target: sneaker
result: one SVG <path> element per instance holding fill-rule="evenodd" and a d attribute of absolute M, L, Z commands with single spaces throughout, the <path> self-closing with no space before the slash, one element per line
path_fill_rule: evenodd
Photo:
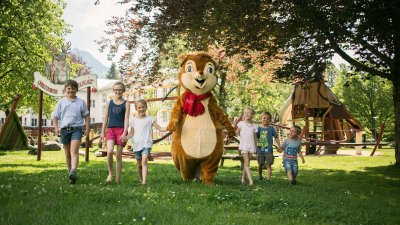
<path fill-rule="evenodd" d="M 296 180 L 292 180 L 291 183 L 292 185 L 296 185 L 297 183 L 297 181 Z"/>
<path fill-rule="evenodd" d="M 263 178 L 261 176 L 259 177 L 258 178 L 258 182 L 261 183 Z"/>
<path fill-rule="evenodd" d="M 70 184 L 75 184 L 77 179 L 77 176 L 75 171 L 71 172 L 70 172 L 68 176 L 70 180 Z"/>
<path fill-rule="evenodd" d="M 266 183 L 270 183 L 272 181 L 270 179 L 266 179 Z"/>
<path fill-rule="evenodd" d="M 107 183 L 111 183 L 112 181 L 112 175 L 108 175 L 107 179 L 104 181 Z"/>

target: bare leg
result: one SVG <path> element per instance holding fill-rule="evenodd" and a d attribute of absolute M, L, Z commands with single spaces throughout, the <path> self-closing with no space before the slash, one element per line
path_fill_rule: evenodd
<path fill-rule="evenodd" d="M 293 171 L 289 170 L 287 171 L 287 175 L 289 182 L 292 182 L 293 181 L 293 177 L 292 172 Z"/>
<path fill-rule="evenodd" d="M 245 172 L 247 176 L 249 181 L 249 185 L 252 186 L 253 184 L 253 182 L 250 170 L 250 166 L 249 153 L 245 153 L 244 155 L 243 153 L 244 167 L 244 172 Z"/>
<path fill-rule="evenodd" d="M 263 164 L 259 164 L 258 167 L 258 171 L 259 177 L 262 177 Z"/>
<path fill-rule="evenodd" d="M 116 142 L 112 140 L 108 140 L 107 143 L 107 161 L 108 173 L 109 177 L 112 177 L 113 173 L 113 151 L 115 143 Z"/>
<path fill-rule="evenodd" d="M 123 147 L 118 145 L 117 147 L 116 162 L 116 182 L 119 183 L 120 181 L 121 174 L 122 162 L 122 151 Z"/>
<path fill-rule="evenodd" d="M 145 185 L 146 185 L 148 170 L 148 155 L 142 155 L 142 184 Z"/>
<path fill-rule="evenodd" d="M 271 165 L 267 165 L 267 170 L 266 168 L 267 175 L 267 179 L 270 180 L 271 178 L 272 170 L 272 166 Z"/>
<path fill-rule="evenodd" d="M 79 150 L 80 140 L 71 140 L 70 146 L 71 160 L 71 171 L 76 171 L 79 163 Z"/>
<path fill-rule="evenodd" d="M 141 184 L 143 179 L 142 174 L 142 158 L 138 159 L 137 160 L 137 171 Z"/>
<path fill-rule="evenodd" d="M 65 153 L 66 163 L 68 171 L 69 173 L 71 170 L 71 155 L 70 151 L 71 143 L 67 144 L 65 144 L 63 145 Z"/>

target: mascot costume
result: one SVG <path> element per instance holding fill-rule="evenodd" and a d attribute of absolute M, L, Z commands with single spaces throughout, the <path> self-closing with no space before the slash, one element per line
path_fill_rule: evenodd
<path fill-rule="evenodd" d="M 181 67 L 178 77 L 180 86 L 184 88 L 184 93 L 179 96 L 171 114 L 170 122 L 166 128 L 173 133 L 171 151 L 176 168 L 180 171 L 183 181 L 189 181 L 195 179 L 200 179 L 206 184 L 211 184 L 216 173 L 223 153 L 223 126 L 227 129 L 229 138 L 234 136 L 235 132 L 228 118 L 217 104 L 217 101 L 211 92 L 217 84 L 216 69 L 218 62 L 213 60 L 211 56 L 205 52 L 194 52 L 179 57 L 180 68 Z"/>

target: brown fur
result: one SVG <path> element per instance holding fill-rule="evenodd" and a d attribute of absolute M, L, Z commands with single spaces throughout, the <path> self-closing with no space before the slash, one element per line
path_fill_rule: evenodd
<path fill-rule="evenodd" d="M 188 76 L 185 72 L 185 63 L 189 60 L 195 61 L 197 72 L 203 76 L 203 68 L 210 62 L 216 67 L 219 63 L 211 59 L 212 58 L 206 53 L 198 52 L 187 55 L 185 55 L 180 58 L 181 70 L 178 77 L 179 77 L 180 85 L 186 90 L 183 94 L 179 96 L 171 114 L 171 120 L 166 130 L 174 131 L 172 141 L 172 154 L 176 167 L 180 172 L 183 180 L 188 181 L 198 177 L 198 173 L 200 172 L 200 176 L 204 183 L 209 184 L 213 182 L 213 179 L 218 169 L 218 167 L 223 151 L 223 125 L 228 131 L 228 136 L 230 137 L 234 136 L 234 129 L 229 120 L 222 110 L 217 104 L 215 97 L 211 95 L 206 101 L 201 102 L 208 102 L 208 105 L 204 107 L 206 111 L 204 115 L 208 119 L 208 113 L 211 118 L 212 125 L 210 125 L 215 132 L 215 136 L 212 134 L 208 136 L 216 137 L 215 147 L 211 153 L 203 157 L 198 158 L 186 154 L 192 149 L 184 149 L 182 142 L 183 136 L 191 138 L 192 134 L 184 134 L 181 132 L 193 132 L 193 136 L 198 135 L 197 137 L 193 137 L 201 147 L 203 143 L 210 144 L 206 137 L 201 136 L 197 131 L 202 128 L 196 127 L 188 127 L 188 125 L 184 128 L 187 118 L 197 121 L 196 119 L 186 114 L 182 113 L 182 109 L 184 100 L 185 93 L 189 90 L 186 85 L 182 82 L 182 76 Z M 199 120 L 195 123 L 188 123 L 191 124 L 199 124 Z M 208 122 L 211 120 L 204 120 L 204 123 Z M 215 86 L 209 88 L 213 89 L 216 85 L 210 84 Z M 209 135 L 206 132 L 204 136 Z M 200 147 L 200 153 L 203 149 Z M 215 69 L 213 75 L 215 77 Z M 208 127 L 205 131 L 209 131 Z M 202 119 L 204 117 L 198 117 Z"/>

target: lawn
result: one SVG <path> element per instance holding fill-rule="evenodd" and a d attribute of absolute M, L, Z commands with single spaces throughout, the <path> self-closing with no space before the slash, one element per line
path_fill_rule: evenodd
<path fill-rule="evenodd" d="M 135 162 L 131 159 L 124 158 L 122 183 L 108 185 L 104 183 L 107 173 L 105 157 L 96 158 L 91 151 L 90 162 L 84 162 L 84 157 L 81 158 L 78 174 L 79 180 L 75 186 L 68 183 L 64 160 L 63 151 L 43 152 L 42 161 L 36 161 L 36 156 L 28 155 L 26 151 L 0 151 L 0 224 L 75 224 L 191 224 L 322 224 L 399 224 L 400 206 L 400 170 L 392 166 L 394 159 L 394 149 L 380 149 L 375 157 L 355 156 L 306 156 L 306 164 L 301 164 L 297 186 L 288 185 L 282 166 L 281 158 L 277 158 L 273 168 L 273 180 L 270 184 L 262 183 L 252 187 L 240 185 L 241 170 L 237 161 L 226 160 L 224 167 L 219 169 L 214 186 L 208 186 L 198 183 L 183 183 L 172 162 L 167 160 L 157 160 L 150 162 L 148 187 L 142 187 L 137 179 Z M 253 179 L 257 179 L 256 162 L 252 161 Z"/>

